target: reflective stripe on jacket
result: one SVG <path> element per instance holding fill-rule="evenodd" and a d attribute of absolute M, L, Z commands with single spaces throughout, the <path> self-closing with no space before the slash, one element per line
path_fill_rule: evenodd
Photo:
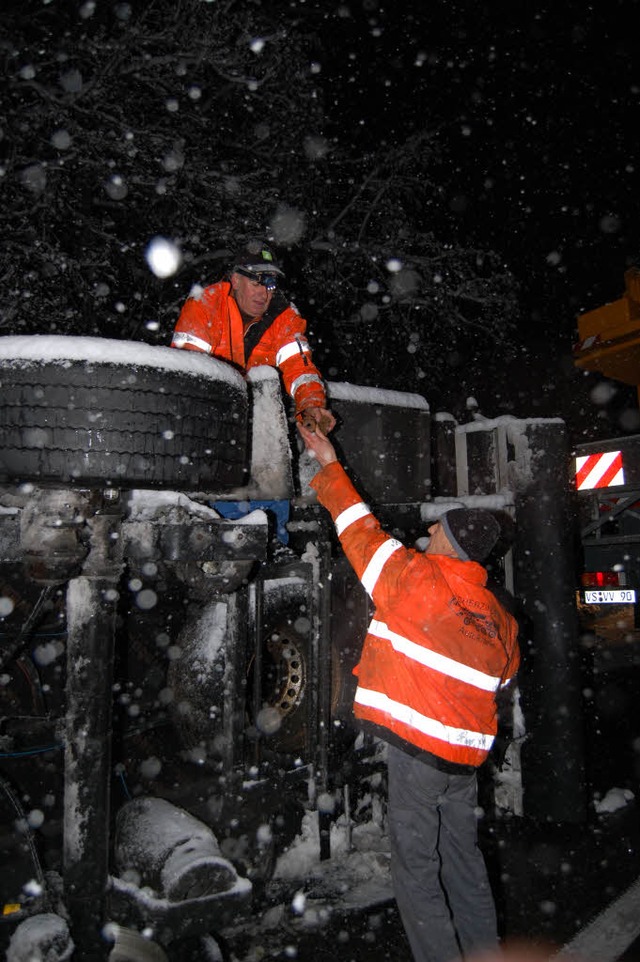
<path fill-rule="evenodd" d="M 496 691 L 510 682 L 518 667 L 517 623 L 485 586 L 488 574 L 480 564 L 440 555 L 427 555 L 406 547 L 385 533 L 360 497 L 341 466 L 336 461 L 323 468 L 311 482 L 321 503 L 331 512 L 344 551 L 375 606 L 375 614 L 366 636 L 359 664 L 354 671 L 358 679 L 353 712 L 358 718 L 393 734 L 393 739 L 453 763 L 478 767 L 488 755 L 497 730 Z"/>
<path fill-rule="evenodd" d="M 196 297 L 189 298 L 184 304 L 173 334 L 172 347 L 205 352 L 232 363 L 243 371 L 259 365 L 269 365 L 280 370 L 286 392 L 293 398 L 298 412 L 312 406 L 326 407 L 326 396 L 322 377 L 313 363 L 310 348 L 305 335 L 307 323 L 290 303 L 278 314 L 264 332 L 251 352 L 249 358 L 245 359 L 245 345 L 242 318 L 235 299 L 230 295 L 231 285 L 223 281 L 207 287 Z"/>

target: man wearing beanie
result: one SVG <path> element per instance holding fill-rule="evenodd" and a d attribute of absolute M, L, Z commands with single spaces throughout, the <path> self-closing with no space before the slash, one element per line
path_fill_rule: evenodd
<path fill-rule="evenodd" d="M 462 508 L 450 510 L 429 527 L 430 540 L 425 552 L 409 549 L 385 533 L 353 486 L 325 435 L 298 425 L 306 447 L 321 467 L 311 482 L 321 504 L 331 513 L 344 552 L 376 607 L 355 672 L 358 679 L 353 710 L 363 728 L 388 743 L 388 813 L 394 893 L 415 962 L 445 962 L 497 949 L 498 942 L 495 907 L 484 860 L 477 843 L 477 768 L 486 760 L 497 730 L 496 694 L 515 676 L 519 662 L 516 622 L 486 587 L 487 573 L 481 563 L 495 546 L 501 530 L 495 517 L 486 510 Z"/>

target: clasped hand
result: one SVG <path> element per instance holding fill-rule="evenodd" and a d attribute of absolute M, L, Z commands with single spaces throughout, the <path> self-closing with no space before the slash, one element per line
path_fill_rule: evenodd
<path fill-rule="evenodd" d="M 310 453 L 319 463 L 323 467 L 330 463 L 337 461 L 337 456 L 333 446 L 317 425 L 314 431 L 310 430 L 300 423 L 298 423 L 298 430 L 304 442 L 306 448 Z"/>

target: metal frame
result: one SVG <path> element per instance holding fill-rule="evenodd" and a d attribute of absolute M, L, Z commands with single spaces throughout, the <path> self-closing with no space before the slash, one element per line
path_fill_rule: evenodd
<path fill-rule="evenodd" d="M 588 499 L 591 503 L 592 520 L 587 524 L 581 527 L 581 539 L 584 547 L 598 547 L 606 545 L 629 543 L 640 543 L 640 508 L 635 510 L 633 505 L 640 504 L 640 485 L 626 485 L 613 487 L 591 489 L 578 493 L 579 498 L 583 501 Z M 637 514 L 639 530 L 637 534 L 627 533 L 616 535 L 602 535 L 602 530 L 606 524 L 632 511 Z M 612 504 L 605 514 L 600 510 L 601 506 L 608 503 Z"/>

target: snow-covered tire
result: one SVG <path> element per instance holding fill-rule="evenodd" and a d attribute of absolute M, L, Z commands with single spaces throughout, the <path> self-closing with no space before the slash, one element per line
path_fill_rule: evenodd
<path fill-rule="evenodd" d="M 225 492 L 244 484 L 247 464 L 247 390 L 243 377 L 224 362 L 199 354 L 139 343 L 93 338 L 35 336 L 0 338 L 0 381 L 3 399 L 0 409 L 0 481 L 78 484 L 123 487 L 168 487 L 174 489 Z"/>

